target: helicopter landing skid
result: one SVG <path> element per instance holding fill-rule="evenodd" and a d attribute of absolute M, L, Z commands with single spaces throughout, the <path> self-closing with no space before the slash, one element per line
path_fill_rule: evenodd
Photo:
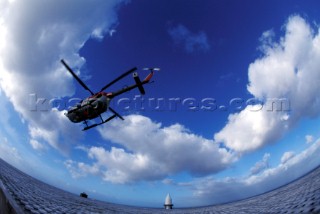
<path fill-rule="evenodd" d="M 94 124 L 93 124 L 89 126 L 88 125 L 87 121 L 85 119 L 84 124 L 87 126 L 85 127 L 84 127 L 82 131 L 85 131 L 97 126 L 101 125 L 108 122 L 118 116 L 119 115 L 115 114 L 111 116 L 105 120 L 104 121 L 101 115 L 99 115 L 102 122 Z M 122 117 L 119 118 L 123 119 Z"/>

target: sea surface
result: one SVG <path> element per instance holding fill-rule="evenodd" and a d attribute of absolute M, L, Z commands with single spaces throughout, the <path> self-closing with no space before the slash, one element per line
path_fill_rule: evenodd
<path fill-rule="evenodd" d="M 320 166 L 308 174 L 289 184 L 264 194 L 239 201 L 221 205 L 169 210 L 127 206 L 114 204 L 87 198 L 81 197 L 46 184 L 28 175 L 13 167 L 1 159 L 0 160 L 0 214 L 12 213 L 53 214 L 73 214 L 90 213 L 90 214 L 103 213 L 173 213 L 213 213 L 222 214 L 233 213 L 237 214 L 258 213 L 320 213 Z"/>

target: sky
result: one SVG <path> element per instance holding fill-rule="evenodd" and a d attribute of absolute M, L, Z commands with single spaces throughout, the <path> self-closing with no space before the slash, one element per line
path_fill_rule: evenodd
<path fill-rule="evenodd" d="M 162 207 L 167 193 L 171 195 L 175 207 L 203 206 L 234 201 L 266 192 L 293 181 L 319 165 L 320 139 L 320 95 L 320 33 L 319 2 L 315 0 L 301 1 L 272 1 L 153 0 L 97 0 L 93 1 L 79 0 L 58 1 L 54 0 L 0 0 L 0 136 L 0 158 L 34 177 L 52 185 L 77 194 L 84 191 L 92 198 L 120 204 L 149 207 Z M 124 72 L 136 66 L 141 78 L 149 74 L 143 67 L 158 67 L 162 69 L 153 76 L 154 82 L 145 86 L 146 94 L 142 97 L 137 89 L 115 98 L 110 105 L 126 119 L 115 119 L 107 124 L 82 132 L 84 125 L 72 123 L 64 114 L 71 105 L 90 95 L 72 77 L 59 61 L 63 58 L 71 66 L 91 90 L 95 92 Z M 113 92 L 135 82 L 128 76 L 107 90 Z M 101 116 L 105 119 L 112 114 L 107 112 Z"/>

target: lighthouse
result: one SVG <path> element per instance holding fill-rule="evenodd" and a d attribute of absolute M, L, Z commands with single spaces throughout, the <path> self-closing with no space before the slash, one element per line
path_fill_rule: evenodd
<path fill-rule="evenodd" d="M 165 200 L 164 207 L 166 209 L 172 209 L 173 208 L 172 199 L 169 193 L 168 193 Z"/>

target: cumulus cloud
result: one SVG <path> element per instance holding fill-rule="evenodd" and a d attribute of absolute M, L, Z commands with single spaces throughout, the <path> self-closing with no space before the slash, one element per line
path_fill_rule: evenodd
<path fill-rule="evenodd" d="M 89 174 L 97 174 L 99 171 L 98 167 L 95 165 L 96 166 L 91 166 L 86 164 L 82 162 L 76 162 L 72 160 L 69 159 L 65 161 L 64 164 L 66 168 L 70 173 L 72 177 L 76 179 L 87 176 Z"/>
<path fill-rule="evenodd" d="M 148 118 L 140 115 L 131 115 L 126 117 L 124 121 L 115 120 L 108 124 L 98 129 L 102 137 L 119 145 L 123 148 L 112 147 L 109 151 L 101 147 L 92 147 L 88 149 L 88 157 L 95 161 L 92 167 L 99 167 L 102 178 L 106 181 L 117 183 L 124 183 L 145 180 L 159 180 L 165 178 L 166 176 L 181 172 L 188 172 L 194 175 L 205 175 L 217 172 L 223 170 L 236 160 L 237 158 L 234 154 L 229 152 L 226 148 L 222 148 L 212 140 L 209 140 L 191 133 L 186 128 L 179 124 L 164 127 L 159 123 L 155 123 Z"/>
<path fill-rule="evenodd" d="M 75 89 L 72 78 L 61 65 L 59 61 L 63 57 L 78 69 L 86 62 L 78 53 L 80 49 L 88 39 L 93 38 L 101 39 L 117 21 L 116 10 L 122 0 L 114 0 L 106 1 L 100 0 L 93 2 L 75 0 L 59 2 L 53 0 L 45 1 L 38 0 L 22 1 L 10 1 L 2 0 L 1 4 L 0 27 L 0 87 L 13 104 L 14 108 L 28 124 L 34 147 L 36 142 L 44 141 L 65 154 L 68 149 L 68 143 L 76 141 L 75 136 L 81 136 L 79 129 L 68 121 L 61 111 L 56 110 L 50 111 L 31 111 L 30 106 L 29 94 L 36 93 L 38 98 L 49 98 L 72 96 Z M 39 143 L 35 148 L 39 148 Z"/>
<path fill-rule="evenodd" d="M 44 149 L 45 148 L 43 144 L 42 145 L 39 141 L 32 139 L 31 138 L 30 142 L 29 142 L 33 149 L 40 151 Z"/>
<path fill-rule="evenodd" d="M 269 161 L 270 155 L 271 154 L 268 153 L 264 154 L 263 159 L 255 164 L 250 170 L 250 173 L 253 175 L 259 174 L 260 173 L 268 168 L 269 168 Z"/>
<path fill-rule="evenodd" d="M 319 93 L 320 87 L 319 83 L 320 77 L 320 39 L 319 31 L 315 31 L 304 19 L 299 16 L 291 16 L 285 26 L 285 35 L 277 42 L 273 42 L 273 31 L 265 32 L 262 37 L 263 56 L 250 64 L 248 74 L 249 79 L 248 90 L 254 97 L 264 102 L 270 98 L 279 99 L 284 98 L 288 100 L 290 108 L 271 110 L 265 107 L 258 111 L 249 111 L 256 105 L 248 106 L 242 111 L 229 116 L 227 125 L 219 132 L 214 135 L 215 140 L 226 144 L 227 146 L 236 151 L 243 152 L 253 151 L 262 147 L 267 144 L 273 143 L 281 138 L 285 132 L 294 126 L 301 118 L 309 118 L 319 116 L 320 110 L 320 98 Z"/>
<path fill-rule="evenodd" d="M 289 152 L 285 152 L 281 158 L 281 164 L 284 164 L 289 160 L 295 156 L 295 153 L 292 151 L 287 151 Z"/>
<path fill-rule="evenodd" d="M 85 173 L 80 171 L 79 168 L 77 166 L 78 164 L 74 161 L 69 159 L 64 162 L 64 164 L 67 170 L 68 170 L 72 177 L 73 178 L 78 179 L 76 178 L 84 177 L 85 175 Z"/>
<path fill-rule="evenodd" d="M 314 142 L 314 137 L 311 135 L 306 135 L 305 138 L 307 144 L 309 144 L 313 142 Z"/>
<path fill-rule="evenodd" d="M 320 165 L 320 160 L 318 157 L 320 150 L 320 140 L 316 143 L 312 144 L 305 150 L 298 154 L 294 155 L 290 151 L 283 154 L 280 164 L 274 167 L 270 167 L 258 174 L 250 174 L 249 176 L 237 177 L 238 178 L 229 177 L 221 179 L 216 179 L 210 176 L 210 177 L 201 178 L 189 183 L 188 187 L 192 188 L 194 195 L 197 199 L 203 203 L 212 204 L 224 203 L 249 197 L 266 192 L 286 184 L 298 178 L 302 175 L 307 173 L 318 166 Z M 181 185 L 185 186 L 185 182 Z"/>
<path fill-rule="evenodd" d="M 207 51 L 210 49 L 210 45 L 208 41 L 207 36 L 203 31 L 196 33 L 191 32 L 190 30 L 183 25 L 178 25 L 178 26 L 168 29 L 168 32 L 175 44 L 180 45 L 182 45 L 184 48 L 188 53 L 192 53 L 198 51 Z"/>
<path fill-rule="evenodd" d="M 257 48 L 263 52 L 269 48 L 272 48 L 274 43 L 274 41 L 275 33 L 273 29 L 269 29 L 271 30 L 268 30 L 262 33 L 261 38 L 260 36 L 259 40 L 261 44 L 261 45 Z"/>
<path fill-rule="evenodd" d="M 241 112 L 229 115 L 228 122 L 224 128 L 213 136 L 216 142 L 222 142 L 228 147 L 238 152 L 246 152 L 255 150 L 261 147 L 268 142 L 273 142 L 281 136 L 281 132 L 278 130 L 285 130 L 288 126 L 288 121 L 283 118 L 285 114 L 282 112 L 274 112 L 262 110 L 256 111 L 252 111 L 252 109 L 259 109 L 259 106 L 253 106 L 249 105 L 243 110 Z"/>

